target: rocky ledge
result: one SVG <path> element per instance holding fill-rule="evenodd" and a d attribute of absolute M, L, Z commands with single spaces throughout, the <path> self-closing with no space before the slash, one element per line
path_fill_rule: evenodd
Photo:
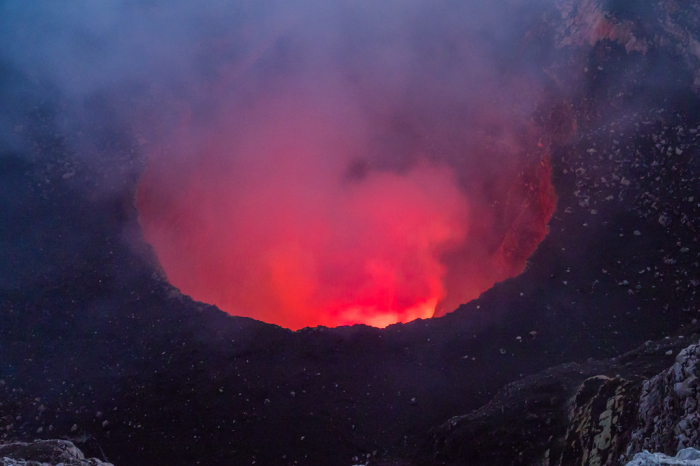
<path fill-rule="evenodd" d="M 641 466 L 664 465 L 692 466 L 696 465 L 700 465 L 700 451 L 693 448 L 682 449 L 674 458 L 660 453 L 655 453 L 653 454 L 646 451 L 637 454 L 631 462 L 626 465 L 629 466 Z"/>
<path fill-rule="evenodd" d="M 475 464 L 592 465 L 698 464 L 686 448 L 700 445 L 698 436 L 700 424 L 698 411 L 700 367 L 700 343 L 681 349 L 687 340 L 679 336 L 656 342 L 649 342 L 638 349 L 611 360 L 562 365 L 523 379 L 507 386 L 487 405 L 467 415 L 454 417 L 434 430 L 421 464 L 440 465 Z M 675 354 L 675 363 L 649 379 L 649 372 L 672 361 Z M 684 451 L 682 457 L 670 458 L 665 455 L 674 455 L 680 450 Z M 661 452 L 653 455 L 647 451 Z"/>
<path fill-rule="evenodd" d="M 86 459 L 82 451 L 75 446 L 72 442 L 64 440 L 38 440 L 30 443 L 19 442 L 0 444 L 0 466 L 52 466 L 56 465 L 67 466 L 112 466 L 111 463 L 106 463 L 97 459 L 93 458 Z"/>

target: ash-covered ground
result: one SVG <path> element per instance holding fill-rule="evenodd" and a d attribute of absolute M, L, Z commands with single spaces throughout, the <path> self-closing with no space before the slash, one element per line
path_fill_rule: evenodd
<path fill-rule="evenodd" d="M 467 414 L 485 405 L 501 387 L 558 364 L 616 357 L 645 343 L 679 333 L 689 336 L 698 320 L 700 199 L 700 101 L 697 94 L 697 2 L 659 2 L 642 11 L 583 0 L 551 5 L 522 37 L 523 55 L 532 54 L 547 81 L 547 94 L 531 117 L 551 155 L 552 179 L 559 200 L 547 236 L 530 259 L 525 272 L 496 286 L 446 316 L 378 329 L 362 326 L 292 330 L 230 315 L 184 296 L 164 279 L 156 257 L 142 237 L 133 198 L 145 162 L 143 145 L 123 122 L 85 121 L 81 130 L 99 156 L 86 163 L 66 141 L 77 138 L 63 120 L 61 95 L 43 92 L 48 84 L 28 78 L 7 64 L 2 65 L 3 106 L 2 117 L 11 131 L 0 155 L 0 439 L 66 438 L 75 441 L 88 456 L 103 457 L 115 464 L 301 464 L 464 464 L 490 457 L 489 464 L 535 464 L 527 449 L 546 442 L 561 426 L 533 420 L 526 403 L 506 418 L 482 408 L 487 428 L 504 420 L 508 449 L 485 440 L 469 452 L 441 452 L 430 431 L 453 416 Z M 653 370 L 638 367 L 637 376 L 652 377 L 663 367 L 665 345 Z M 109 105 L 96 96 L 89 104 L 109 121 Z M 578 373 L 596 374 L 595 361 Z M 19 136 L 31 142 L 29 146 L 11 144 Z M 482 447 L 485 454 L 467 456 Z"/>

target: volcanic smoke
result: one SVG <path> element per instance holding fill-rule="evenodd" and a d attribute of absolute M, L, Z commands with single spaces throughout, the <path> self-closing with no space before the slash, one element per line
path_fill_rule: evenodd
<path fill-rule="evenodd" d="M 244 65 L 223 67 L 217 82 L 198 88 L 197 98 L 180 104 L 179 122 L 169 138 L 150 147 L 149 163 L 139 185 L 136 200 L 145 237 L 153 247 L 170 282 L 194 299 L 215 305 L 232 315 L 247 316 L 293 329 L 316 325 L 335 326 L 361 323 L 378 327 L 446 314 L 499 282 L 522 272 L 529 257 L 546 234 L 555 203 L 547 153 L 530 124 L 518 119 L 516 102 L 491 81 L 472 51 L 463 47 L 466 58 L 453 64 L 454 56 L 441 57 L 447 65 L 433 69 L 415 57 L 400 53 L 395 45 L 370 48 L 344 46 L 340 65 L 334 49 L 317 51 L 305 35 L 290 39 L 286 40 L 264 37 L 249 47 L 249 56 L 239 60 Z M 512 94 L 527 95 L 512 78 Z M 462 81 L 480 84 L 479 92 L 469 91 Z"/>
<path fill-rule="evenodd" d="M 252 112 L 239 130 L 220 128 L 201 141 L 195 157 L 154 157 L 139 186 L 137 202 L 146 239 L 153 245 L 170 282 L 195 299 L 216 305 L 231 314 L 251 317 L 294 329 L 318 325 L 333 326 L 361 323 L 379 327 L 434 316 L 438 304 L 447 302 L 454 306 L 474 298 L 497 282 L 521 272 L 529 255 L 544 236 L 553 205 L 548 166 L 539 164 L 539 174 L 527 188 L 522 180 L 513 179 L 509 195 L 518 188 L 528 190 L 529 197 L 515 196 L 519 200 L 506 224 L 489 233 L 501 238 L 494 250 L 485 252 L 474 234 L 469 248 L 472 202 L 460 186 L 454 168 L 434 162 L 418 153 L 412 155 L 415 163 L 400 171 L 378 168 L 362 157 L 368 146 L 368 128 L 346 111 L 305 98 L 284 97 L 268 99 Z M 476 263 L 453 260 L 461 252 Z M 184 127 L 182 138 L 190 138 Z"/>

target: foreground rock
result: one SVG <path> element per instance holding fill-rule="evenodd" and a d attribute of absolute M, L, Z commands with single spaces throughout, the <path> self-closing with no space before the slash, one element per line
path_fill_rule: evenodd
<path fill-rule="evenodd" d="M 620 465 L 632 460 L 659 458 L 649 453 L 634 456 L 643 450 L 651 450 L 672 456 L 680 449 L 699 445 L 697 412 L 698 398 L 697 382 L 700 344 L 694 344 L 684 349 L 685 338 L 677 337 L 657 342 L 649 342 L 637 350 L 609 360 L 559 366 L 508 385 L 485 406 L 467 415 L 454 417 L 434 430 L 421 464 L 442 465 L 475 464 L 508 465 L 517 464 L 540 465 Z M 696 459 L 685 456 L 668 461 Z M 695 464 L 699 463 L 671 462 L 662 464 Z M 672 364 L 666 371 L 660 367 Z M 656 463 L 633 463 L 635 465 Z"/>
<path fill-rule="evenodd" d="M 38 440 L 30 443 L 18 442 L 0 445 L 0 466 L 51 466 L 55 465 L 72 466 L 113 466 L 109 463 L 106 463 L 94 458 L 86 459 L 82 451 L 75 446 L 72 442 L 64 440 Z"/>
<path fill-rule="evenodd" d="M 612 379 L 601 377 L 589 379 L 580 387 L 569 417 L 570 423 L 565 441 L 565 448 L 561 464 L 574 464 L 579 459 L 590 460 L 592 464 L 618 464 L 631 459 L 635 453 L 642 451 L 657 451 L 672 455 L 677 451 L 700 444 L 698 429 L 700 425 L 698 410 L 698 387 L 700 345 L 694 344 L 677 353 L 673 366 L 644 382 L 631 382 L 620 378 Z M 584 401 L 580 397 L 581 393 L 588 393 Z M 668 350 L 667 355 L 675 354 L 674 350 Z M 681 464 L 698 464 L 694 463 L 676 463 Z"/>
<path fill-rule="evenodd" d="M 663 465 L 686 465 L 691 466 L 696 465 L 700 465 L 700 451 L 693 448 L 682 449 L 674 458 L 660 453 L 650 453 L 646 451 L 637 454 L 632 461 L 627 464 L 627 466 L 640 466 Z"/>
<path fill-rule="evenodd" d="M 700 368 L 698 364 L 700 357 L 700 345 L 692 345 L 679 353 L 673 366 L 668 370 L 643 383 L 639 403 L 636 426 L 632 434 L 632 440 L 628 452 L 646 450 L 668 452 L 698 445 L 700 441 L 700 413 L 698 413 Z"/>

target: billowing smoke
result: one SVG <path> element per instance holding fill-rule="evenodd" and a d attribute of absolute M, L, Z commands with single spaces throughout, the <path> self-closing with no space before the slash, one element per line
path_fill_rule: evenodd
<path fill-rule="evenodd" d="M 439 255 L 465 240 L 468 227 L 468 202 L 460 191 L 453 171 L 425 159 L 401 171 L 374 168 L 367 158 L 371 139 L 381 136 L 372 131 L 354 102 L 333 92 L 296 88 L 287 95 L 269 94 L 256 100 L 255 109 L 245 113 L 245 121 L 237 126 L 226 120 L 196 150 L 196 154 L 175 166 L 167 156 L 161 161 L 155 160 L 140 184 L 138 203 L 146 236 L 154 246 L 171 281 L 193 297 L 220 305 L 223 309 L 291 327 L 314 324 L 334 325 L 361 322 L 380 326 L 421 317 L 431 317 L 438 301 L 446 296 L 442 280 L 446 271 Z"/>
<path fill-rule="evenodd" d="M 186 294 L 227 311 L 296 329 L 304 326 L 364 323 L 381 327 L 449 312 L 500 281 L 520 273 L 543 236 L 554 205 L 547 150 L 531 121 L 542 85 L 539 77 L 520 61 L 514 38 L 525 36 L 528 16 L 509 3 L 428 1 L 253 2 L 216 0 L 205 2 L 124 2 L 46 10 L 9 1 L 3 8 L 13 19 L 8 36 L 34 42 L 13 48 L 7 56 L 26 73 L 49 79 L 67 98 L 70 117 L 79 121 L 91 120 L 95 95 L 106 96 L 111 118 L 138 140 L 147 164 L 135 195 L 144 235 L 154 248 L 169 280 Z"/>

